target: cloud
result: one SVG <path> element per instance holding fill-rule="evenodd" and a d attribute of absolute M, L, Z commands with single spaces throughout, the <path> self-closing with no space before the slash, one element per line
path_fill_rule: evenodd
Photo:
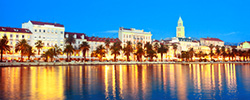
<path fill-rule="evenodd" d="M 118 30 L 110 30 L 102 32 L 103 33 L 118 33 Z"/>
<path fill-rule="evenodd" d="M 232 32 L 224 34 L 225 35 L 231 35 L 239 33 L 237 32 Z"/>

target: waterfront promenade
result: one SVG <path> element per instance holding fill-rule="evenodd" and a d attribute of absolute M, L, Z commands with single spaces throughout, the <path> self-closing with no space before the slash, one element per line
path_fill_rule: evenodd
<path fill-rule="evenodd" d="M 143 62 L 134 62 L 136 61 L 126 62 L 127 61 L 123 62 L 101 62 L 97 61 L 91 62 L 76 62 L 72 61 L 74 62 L 2 62 L 0 63 L 0 67 L 9 67 L 26 66 L 53 66 L 70 65 L 112 65 L 117 64 L 121 65 L 136 64 L 215 64 L 232 63 L 250 63 L 250 61 L 242 62 L 147 62 L 149 61 Z"/>

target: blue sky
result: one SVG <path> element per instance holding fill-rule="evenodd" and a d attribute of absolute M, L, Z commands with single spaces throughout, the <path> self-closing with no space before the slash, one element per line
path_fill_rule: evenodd
<path fill-rule="evenodd" d="M 226 42 L 235 42 L 250 41 L 249 37 L 250 35 L 249 25 L 250 21 L 250 0 L 227 0 L 223 1 L 215 0 L 2 0 L 0 4 L 0 9 L 1 13 L 0 18 L 0 26 L 21 27 L 21 23 L 31 20 L 49 22 L 56 22 L 64 25 L 67 32 L 80 32 L 85 33 L 89 36 L 112 37 L 117 37 L 119 27 L 142 29 L 146 31 L 151 31 L 153 35 L 152 39 L 163 39 L 169 37 L 175 37 L 177 22 L 180 15 L 182 17 L 185 27 L 186 37 L 194 37 L 198 38 L 203 37 L 216 37 L 221 39 Z"/>

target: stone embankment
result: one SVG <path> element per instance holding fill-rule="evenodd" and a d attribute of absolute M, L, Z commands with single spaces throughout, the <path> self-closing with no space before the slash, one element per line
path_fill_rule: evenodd
<path fill-rule="evenodd" d="M 133 62 L 135 61 L 129 62 L 121 62 L 117 61 L 119 62 L 2 62 L 0 63 L 0 67 L 10 67 L 27 66 L 57 66 L 74 65 L 112 65 L 116 64 L 120 65 L 137 64 L 216 64 L 233 63 L 250 63 L 250 62 Z"/>

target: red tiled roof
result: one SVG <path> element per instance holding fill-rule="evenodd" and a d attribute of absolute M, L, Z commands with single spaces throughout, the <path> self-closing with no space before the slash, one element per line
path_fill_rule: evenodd
<path fill-rule="evenodd" d="M 65 35 L 64 37 L 66 38 L 66 34 L 73 35 L 77 35 L 76 38 L 78 39 L 82 39 L 81 35 L 82 36 L 83 34 L 85 39 L 86 39 L 85 35 L 86 36 L 84 33 L 80 33 L 70 32 L 65 32 L 64 36 Z"/>
<path fill-rule="evenodd" d="M 159 42 L 159 40 L 155 40 L 152 42 Z"/>
<path fill-rule="evenodd" d="M 105 38 L 95 37 L 91 36 L 93 37 L 86 37 L 87 41 L 91 41 L 100 42 L 105 42 L 106 40 L 110 40 L 110 42 L 118 42 L 116 41 L 122 42 L 117 38 Z"/>
<path fill-rule="evenodd" d="M 0 31 L 3 32 L 12 32 L 21 33 L 25 33 L 32 34 L 30 30 L 28 29 L 23 28 L 19 28 L 5 27 L 1 27 L 0 25 Z"/>
<path fill-rule="evenodd" d="M 57 23 L 53 23 L 43 22 L 35 21 L 31 21 L 31 23 L 38 25 L 53 25 L 59 27 L 64 27 L 64 25 Z"/>
<path fill-rule="evenodd" d="M 218 41 L 223 42 L 223 41 L 217 38 L 202 38 L 199 40 L 203 39 L 209 41 Z"/>

